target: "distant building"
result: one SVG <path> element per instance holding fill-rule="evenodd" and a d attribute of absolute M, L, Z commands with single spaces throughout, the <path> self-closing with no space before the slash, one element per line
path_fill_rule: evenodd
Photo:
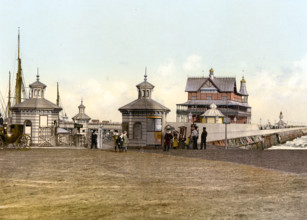
<path fill-rule="evenodd" d="M 154 87 L 151 83 L 147 82 L 147 76 L 145 73 L 145 77 L 144 81 L 136 86 L 138 90 L 138 98 L 132 102 L 118 109 L 122 114 L 122 130 L 127 131 L 129 139 L 129 146 L 161 145 L 162 139 L 163 125 L 165 125 L 166 120 L 166 116 L 171 110 L 157 102 L 152 99 L 152 92 Z"/>
<path fill-rule="evenodd" d="M 285 128 L 287 125 L 287 123 L 282 120 L 283 118 L 283 114 L 284 113 L 280 112 L 279 119 L 280 119 L 276 125 L 278 128 Z"/>
<path fill-rule="evenodd" d="M 208 110 L 210 105 L 214 103 L 221 112 L 225 116 L 230 118 L 232 123 L 251 123 L 251 108 L 248 104 L 248 95 L 246 87 L 246 82 L 243 76 L 242 78 L 239 92 L 237 89 L 236 82 L 236 78 L 232 77 L 214 77 L 214 71 L 211 67 L 209 77 L 190 77 L 187 79 L 186 88 L 185 90 L 188 94 L 188 99 L 185 103 L 177 104 L 177 115 L 176 122 L 188 122 L 189 113 L 194 122 L 201 122 L 202 118 L 201 115 Z"/>
<path fill-rule="evenodd" d="M 10 108 L 11 112 L 11 124 L 15 124 L 24 125 L 24 133 L 30 135 L 32 138 L 32 145 L 42 145 L 44 144 L 49 145 L 55 145 L 55 129 L 59 123 L 59 113 L 62 109 L 62 108 L 52 103 L 44 98 L 45 90 L 47 86 L 39 81 L 39 75 L 37 75 L 37 81 L 29 85 L 31 91 L 30 98 Z"/>
<path fill-rule="evenodd" d="M 80 112 L 71 119 L 75 122 L 74 123 L 78 129 L 80 134 L 82 134 L 86 135 L 88 131 L 88 127 L 89 121 L 92 119 L 86 114 L 85 113 L 85 108 L 86 108 L 83 104 L 83 100 L 81 100 L 81 104 L 78 107 Z"/>

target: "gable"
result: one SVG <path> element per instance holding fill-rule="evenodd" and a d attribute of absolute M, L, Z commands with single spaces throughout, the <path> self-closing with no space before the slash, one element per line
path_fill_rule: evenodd
<path fill-rule="evenodd" d="M 217 93 L 218 91 L 217 87 L 208 79 L 207 79 L 200 88 L 201 93 Z"/>

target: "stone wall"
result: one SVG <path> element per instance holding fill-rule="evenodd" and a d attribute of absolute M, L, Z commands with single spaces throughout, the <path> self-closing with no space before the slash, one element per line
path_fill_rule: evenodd
<path fill-rule="evenodd" d="M 265 149 L 270 147 L 274 145 L 285 143 L 285 142 L 307 134 L 307 127 L 300 127 L 279 129 L 259 130 L 258 125 L 254 124 L 228 124 L 227 127 L 227 145 L 230 147 L 237 147 L 245 149 Z M 204 126 L 208 133 L 207 140 L 208 144 L 225 147 L 225 124 L 211 124 L 197 123 L 199 130 L 200 135 Z M 183 123 L 171 122 L 166 124 L 173 126 L 179 132 L 179 127 L 183 126 L 187 127 L 187 136 L 189 136 L 191 132 L 191 123 Z M 198 140 L 198 144 L 200 144 L 200 137 Z"/>

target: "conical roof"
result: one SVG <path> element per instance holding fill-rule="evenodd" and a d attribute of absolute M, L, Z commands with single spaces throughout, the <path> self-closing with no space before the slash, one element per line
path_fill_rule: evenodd
<path fill-rule="evenodd" d="M 137 99 L 120 108 L 119 107 L 119 111 L 128 110 L 160 110 L 169 112 L 171 110 L 161 104 L 157 102 L 152 99 Z"/>
<path fill-rule="evenodd" d="M 34 98 L 30 99 L 28 99 L 21 103 L 14 105 L 16 106 L 11 107 L 11 110 L 22 110 L 20 109 L 28 110 L 33 109 L 48 110 L 52 110 L 61 111 L 62 109 L 62 108 L 43 98 L 38 98 L 40 99 Z"/>
<path fill-rule="evenodd" d="M 146 82 L 144 81 L 135 86 L 139 89 L 144 89 L 146 87 L 148 89 L 154 89 L 152 88 L 156 87 L 147 81 Z"/>
<path fill-rule="evenodd" d="M 210 109 L 206 111 L 206 112 L 201 115 L 203 117 L 224 117 L 224 116 L 221 112 L 221 111 L 217 109 L 217 107 L 213 102 L 210 106 Z"/>

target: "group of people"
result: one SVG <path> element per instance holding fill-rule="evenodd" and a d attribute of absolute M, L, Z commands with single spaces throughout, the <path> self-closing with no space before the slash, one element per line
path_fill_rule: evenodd
<path fill-rule="evenodd" d="M 191 129 L 191 135 L 193 142 L 193 149 L 198 149 L 197 140 L 198 142 L 199 135 L 199 131 L 197 125 L 192 124 Z M 203 132 L 202 130 L 201 139 L 200 148 L 202 151 L 202 149 L 206 150 L 206 144 L 207 134 L 206 127 L 203 127 Z"/>
<path fill-rule="evenodd" d="M 129 140 L 128 141 L 127 131 L 123 131 L 125 132 L 120 134 L 119 135 L 118 130 L 115 130 L 113 135 L 114 147 L 115 153 L 118 149 L 119 152 L 123 152 L 123 151 L 127 152 Z"/>
<path fill-rule="evenodd" d="M 164 151 L 169 151 L 170 147 L 173 146 L 173 149 L 177 149 L 178 145 L 179 147 L 180 142 L 184 143 L 187 149 L 189 149 L 190 144 L 193 143 L 193 149 L 198 149 L 197 141 L 198 141 L 199 136 L 199 132 L 198 128 L 196 124 L 192 124 L 191 129 L 191 135 L 186 139 L 180 136 L 178 141 L 177 135 L 175 132 L 173 136 L 171 130 L 168 130 L 165 135 L 164 138 Z M 201 134 L 201 138 L 200 149 L 206 149 L 206 145 L 207 135 L 206 127 L 203 127 L 203 130 Z"/>

